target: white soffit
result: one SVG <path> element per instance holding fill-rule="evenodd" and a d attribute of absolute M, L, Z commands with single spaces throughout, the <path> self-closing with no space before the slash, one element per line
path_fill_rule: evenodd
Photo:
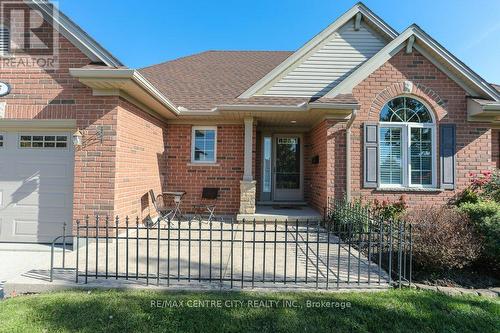
<path fill-rule="evenodd" d="M 249 98 L 255 95 L 262 95 L 266 93 L 266 88 L 268 88 L 300 64 L 319 48 L 323 45 L 327 43 L 338 30 L 349 22 L 354 26 L 354 19 L 359 12 L 362 16 L 362 27 L 363 31 L 370 29 L 371 33 L 376 30 L 380 35 L 380 40 L 384 40 L 384 43 L 395 38 L 398 33 L 360 2 L 345 13 L 329 26 L 309 41 L 303 46 L 274 69 L 239 96 L 241 98 Z M 324 82 L 318 83 L 320 89 Z M 361 30 L 356 32 L 360 34 Z M 376 44 L 380 42 L 375 41 Z"/>

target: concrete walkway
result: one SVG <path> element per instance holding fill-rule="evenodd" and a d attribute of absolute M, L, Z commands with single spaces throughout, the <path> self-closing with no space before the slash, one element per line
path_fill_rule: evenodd
<path fill-rule="evenodd" d="M 156 285 L 159 268 L 160 285 L 189 289 L 200 289 L 255 288 L 272 290 L 283 289 L 325 289 L 328 281 L 328 288 L 388 288 L 388 275 L 354 249 L 339 243 L 337 237 L 331 235 L 329 245 L 327 235 L 321 227 L 311 223 L 308 229 L 305 224 L 289 224 L 287 234 L 283 223 L 273 224 L 256 224 L 254 233 L 252 224 L 245 224 L 245 246 L 243 247 L 243 224 L 236 224 L 231 232 L 231 224 L 214 223 L 212 232 L 198 229 L 208 229 L 208 223 L 192 223 L 190 232 L 187 222 L 181 222 L 182 231 L 161 229 L 160 258 L 158 262 L 157 228 L 149 231 L 149 243 L 146 239 L 147 230 L 139 230 L 139 241 L 134 230 L 129 231 L 128 240 L 122 238 L 117 242 L 113 239 L 106 244 L 105 239 L 99 239 L 97 246 L 94 239 L 90 239 L 87 253 L 84 240 L 80 240 L 81 247 L 78 253 L 78 266 L 80 274 L 88 273 L 87 280 L 88 284 L 110 287 L 143 286 L 147 283 Z M 6 292 L 26 290 L 31 284 L 32 291 L 41 291 L 56 286 L 75 286 L 76 250 L 66 257 L 66 270 L 56 270 L 53 283 L 48 282 L 48 266 L 44 265 L 26 272 L 13 283 L 6 283 Z M 56 254 L 56 265 L 61 266 L 61 254 Z M 79 285 L 84 284 L 84 276 L 79 276 Z M 109 258 L 106 264 L 106 250 Z M 130 281 L 125 281 L 128 274 Z"/>

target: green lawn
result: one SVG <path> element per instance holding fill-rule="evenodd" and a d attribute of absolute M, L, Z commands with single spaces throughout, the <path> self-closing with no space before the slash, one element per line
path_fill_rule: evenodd
<path fill-rule="evenodd" d="M 17 297 L 0 303 L 0 332 L 186 332 L 372 332 L 500 332 L 500 300 L 477 297 L 451 297 L 436 293 L 411 290 L 395 290 L 381 293 L 241 293 L 233 292 L 217 293 L 173 292 L 165 293 L 149 291 L 94 291 L 90 293 L 80 291 Z M 333 302 L 330 307 L 308 307 L 309 302 Z M 211 306 L 195 307 L 199 301 L 212 301 Z M 152 302 L 158 301 L 160 306 L 152 307 Z M 267 305 L 272 307 L 253 307 L 258 305 Z"/>

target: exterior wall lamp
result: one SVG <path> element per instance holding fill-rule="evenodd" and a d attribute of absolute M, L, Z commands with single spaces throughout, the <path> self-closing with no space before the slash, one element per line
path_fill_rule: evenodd
<path fill-rule="evenodd" d="M 78 149 L 89 146 L 96 143 L 98 140 L 101 144 L 103 143 L 104 133 L 104 129 L 102 126 L 98 126 L 96 131 L 94 135 L 88 135 L 79 129 L 75 132 L 72 136 L 73 145 Z"/>
<path fill-rule="evenodd" d="M 72 137 L 73 145 L 76 147 L 81 147 L 83 143 L 83 136 L 82 132 L 78 129 L 73 135 Z"/>

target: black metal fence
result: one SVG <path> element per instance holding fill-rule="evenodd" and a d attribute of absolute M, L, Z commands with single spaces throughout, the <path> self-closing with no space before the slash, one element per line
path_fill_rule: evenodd
<path fill-rule="evenodd" d="M 397 220 L 385 219 L 379 216 L 366 207 L 357 202 L 349 202 L 344 199 L 339 199 L 329 198 L 329 202 L 326 214 L 326 219 L 331 226 L 330 228 L 335 231 L 337 235 L 346 240 L 371 261 L 376 263 L 389 273 L 390 279 L 394 278 L 399 286 L 405 283 L 411 284 L 413 266 L 412 259 L 412 225 L 402 220 Z"/>
<path fill-rule="evenodd" d="M 411 281 L 411 227 L 373 219 L 348 205 L 341 205 L 331 200 L 327 221 L 268 221 L 259 223 L 255 221 L 214 221 L 210 222 L 190 221 L 170 221 L 156 224 L 152 229 L 142 225 L 138 219 L 86 218 L 83 222 L 77 221 L 74 237 L 74 251 L 67 255 L 63 252 L 63 267 L 56 268 L 53 253 L 50 271 L 50 280 L 63 268 L 65 273 L 71 270 L 76 283 L 86 283 L 100 279 L 124 280 L 130 282 L 170 286 L 200 283 L 213 287 L 242 288 L 292 287 L 324 289 L 339 288 L 361 288 L 383 286 L 396 282 L 400 285 L 406 281 Z M 396 273 L 395 279 L 386 271 Z"/>

